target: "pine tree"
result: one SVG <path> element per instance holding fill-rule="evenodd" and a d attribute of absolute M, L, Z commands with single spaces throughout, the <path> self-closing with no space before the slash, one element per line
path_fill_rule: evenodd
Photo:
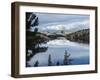
<path fill-rule="evenodd" d="M 26 61 L 29 61 L 31 58 L 32 57 L 36 54 L 40 52 L 45 52 L 47 49 L 47 47 L 40 47 L 40 45 L 47 42 L 47 38 L 46 40 L 45 38 L 40 35 L 42 35 L 39 31 L 38 33 L 38 28 L 35 27 L 39 25 L 39 20 L 38 16 L 34 13 L 30 12 L 26 12 Z M 32 50 L 32 54 L 29 56 L 27 56 L 28 53 L 29 55 L 28 50 Z M 30 30 L 32 26 L 33 28 L 34 26 L 34 30 L 32 31 Z M 27 67 L 27 64 L 26 65 Z"/>
<path fill-rule="evenodd" d="M 60 64 L 58 60 L 56 64 L 58 67 Z"/>
<path fill-rule="evenodd" d="M 70 63 L 70 58 L 69 60 L 70 54 L 67 53 L 67 50 L 65 50 L 65 52 L 63 64 L 65 65 L 69 65 Z"/>
<path fill-rule="evenodd" d="M 48 62 L 48 66 L 52 66 L 51 55 L 49 54 Z"/>
<path fill-rule="evenodd" d="M 34 65 L 34 67 L 38 67 L 39 62 L 37 60 Z"/>

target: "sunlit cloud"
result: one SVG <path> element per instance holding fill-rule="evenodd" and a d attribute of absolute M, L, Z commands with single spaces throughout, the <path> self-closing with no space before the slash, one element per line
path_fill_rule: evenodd
<path fill-rule="evenodd" d="M 85 29 L 89 28 L 89 20 L 84 20 L 86 21 L 75 22 L 64 24 L 60 23 L 53 25 L 49 25 L 47 26 L 46 24 L 46 27 L 41 27 L 42 30 L 69 30 L 75 28 L 83 29 L 87 28 Z"/>

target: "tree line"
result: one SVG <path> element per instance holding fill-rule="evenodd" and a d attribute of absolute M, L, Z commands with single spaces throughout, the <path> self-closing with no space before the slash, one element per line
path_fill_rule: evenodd
<path fill-rule="evenodd" d="M 79 30 L 79 31 L 68 34 L 66 36 L 67 39 L 73 41 L 83 43 L 89 43 L 89 35 L 90 37 L 89 33 L 90 35 L 90 30 L 88 29 L 82 29 L 84 30 Z"/>

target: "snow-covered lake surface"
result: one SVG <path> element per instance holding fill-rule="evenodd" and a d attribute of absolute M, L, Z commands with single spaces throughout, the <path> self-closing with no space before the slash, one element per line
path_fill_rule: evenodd
<path fill-rule="evenodd" d="M 38 61 L 39 63 L 38 67 L 39 66 L 48 66 L 48 58 L 50 53 L 51 57 L 51 60 L 54 66 L 55 64 L 56 66 L 58 60 L 60 64 L 64 64 L 63 63 L 65 52 L 66 49 L 69 55 L 70 53 L 70 59 L 72 59 L 71 64 L 72 65 L 76 65 L 89 64 L 89 44 L 85 44 L 81 43 L 73 42 L 70 41 L 65 39 L 64 37 L 63 39 L 63 37 L 58 39 L 52 40 L 51 40 L 45 44 L 41 45 L 42 46 L 47 46 L 48 48 L 46 52 L 39 53 L 34 56 L 29 60 L 31 61 L 28 61 L 28 63 L 30 66 L 34 66 L 35 62 Z"/>

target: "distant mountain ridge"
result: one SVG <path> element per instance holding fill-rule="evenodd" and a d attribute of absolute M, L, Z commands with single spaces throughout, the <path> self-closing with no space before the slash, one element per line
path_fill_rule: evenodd
<path fill-rule="evenodd" d="M 61 33 L 57 32 L 53 33 L 47 32 L 38 32 L 37 35 L 39 35 L 48 41 L 48 40 L 57 39 L 59 37 L 64 37 L 69 40 L 72 41 L 83 43 L 89 43 L 89 36 L 90 32 L 89 29 L 81 29 L 83 30 L 74 31 L 69 33 L 69 32 L 64 33 L 63 31 L 63 33 L 59 32 Z"/>

